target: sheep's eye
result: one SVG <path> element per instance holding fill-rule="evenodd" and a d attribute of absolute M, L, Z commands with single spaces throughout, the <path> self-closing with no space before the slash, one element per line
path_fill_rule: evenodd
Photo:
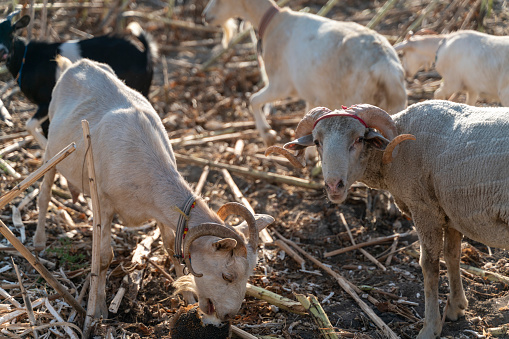
<path fill-rule="evenodd" d="M 364 140 L 364 138 L 362 137 L 358 137 L 355 142 L 358 143 L 362 143 Z"/>
<path fill-rule="evenodd" d="M 232 275 L 228 274 L 222 273 L 222 276 L 224 280 L 230 283 L 234 282 L 232 281 L 234 280 Z"/>
<path fill-rule="evenodd" d="M 314 139 L 314 144 L 318 147 L 322 146 L 321 145 L 321 143 L 317 138 L 315 141 Z"/>

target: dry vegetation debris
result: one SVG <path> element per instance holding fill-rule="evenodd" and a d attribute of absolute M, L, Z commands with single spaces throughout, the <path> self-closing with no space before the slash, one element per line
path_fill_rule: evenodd
<path fill-rule="evenodd" d="M 213 209 L 240 198 L 225 181 L 222 169 L 215 167 L 214 161 L 228 167 L 239 190 L 255 211 L 273 215 L 277 221 L 270 230 L 275 240 L 277 232 L 351 282 L 364 302 L 400 338 L 414 338 L 421 327 L 424 308 L 422 274 L 415 255 L 418 248 L 411 221 L 398 213 L 388 194 L 359 185 L 353 188 L 348 200 L 341 206 L 329 205 L 321 188 L 321 175 L 312 169 L 294 170 L 284 159 L 263 157 L 264 145 L 258 137 L 248 107 L 248 97 L 262 85 L 252 42 L 248 38 L 230 49 L 205 71 L 199 67 L 220 50 L 221 33 L 218 28 L 201 26 L 201 14 L 207 0 L 176 0 L 171 14 L 167 2 L 156 0 L 135 1 L 105 0 L 56 3 L 48 11 L 47 29 L 42 29 L 41 9 L 36 9 L 32 38 L 57 41 L 119 31 L 131 20 L 138 20 L 160 46 L 160 54 L 150 99 L 172 138 L 175 152 L 182 155 L 179 161 L 180 171 L 196 186 L 204 170 L 203 164 L 190 163 L 189 158 L 209 160 L 209 173 L 200 190 Z M 108 338 L 168 338 L 170 319 L 183 304 L 180 298 L 172 295 L 171 279 L 176 276 L 158 238 L 141 262 L 132 261 L 136 245 L 154 234 L 156 227 L 153 222 L 136 228 L 123 228 L 121 220 L 116 220 L 112 239 L 115 259 L 111 266 L 107 293 L 110 303 L 124 288 L 124 297 L 115 306 L 119 310 L 95 328 L 96 334 Z M 370 316 L 339 286 L 337 278 L 320 269 L 301 253 L 304 262 L 296 260 L 275 244 L 267 244 L 260 250 L 260 262 L 249 283 L 293 300 L 299 294 L 316 297 L 337 333 L 344 337 L 385 338 Z M 0 331 L 2 335 L 19 336 L 62 337 L 66 331 L 79 332 L 67 323 L 82 325 L 82 321 L 16 250 L 5 248 L 0 253 Z M 83 199 L 73 204 L 62 180 L 56 180 L 48 224 L 49 245 L 39 259 L 77 300 L 87 288 L 92 244 L 90 200 Z M 509 268 L 506 252 L 466 240 L 461 254 L 464 265 L 494 273 L 488 278 L 464 271 L 464 283 L 470 305 L 466 317 L 455 323 L 446 322 L 442 336 L 458 338 L 471 338 L 481 335 L 490 336 L 489 327 L 504 332 L 503 325 L 509 323 L 507 275 Z M 459 0 L 410 0 L 396 2 L 375 28 L 394 42 L 402 38 L 410 28 L 426 27 L 442 32 L 464 29 L 479 29 L 498 35 L 509 34 L 507 1 Z M 21 93 L 6 71 L 0 75 L 0 98 L 12 116 L 12 126 L 0 121 L 0 157 L 13 171 L 0 171 L 0 192 L 4 194 L 41 166 L 42 149 L 25 133 L 24 124 L 36 109 Z M 281 338 L 319 338 L 321 331 L 310 316 L 293 313 L 252 296 L 247 296 L 243 308 L 232 324 L 254 335 Z M 35 200 L 38 188 L 38 182 L 0 211 L 0 219 L 30 247 L 38 215 Z M 275 103 L 271 117 L 282 143 L 290 140 L 297 122 L 304 113 L 304 103 L 293 98 Z M 331 18 L 368 24 L 386 1 L 345 0 L 337 3 L 327 15 Z M 441 79 L 435 71 L 420 73 L 408 83 L 409 103 L 430 99 Z M 381 269 L 358 249 L 329 256 L 330 251 L 352 246 L 352 239 L 359 244 L 382 237 L 387 241 L 363 248 L 387 269 Z M 288 5 L 297 10 L 305 8 L 315 13 L 326 4 L 326 0 L 291 0 Z M 278 181 L 277 176 L 261 177 L 255 173 L 266 173 L 300 178 L 314 185 L 312 189 Z M 445 267 L 440 278 L 440 297 L 445 307 L 448 291 Z M 134 271 L 143 275 L 140 289 L 133 288 L 128 278 Z M 27 298 L 31 300 L 35 321 L 29 317 L 22 306 Z M 21 291 L 11 258 L 19 267 L 25 292 Z M 7 13 L 10 3 L 0 3 L 0 12 Z M 491 12 L 482 6 L 492 3 Z M 2 246 L 12 246 L 2 238 Z M 390 237 L 398 233 L 406 234 L 400 237 Z"/>

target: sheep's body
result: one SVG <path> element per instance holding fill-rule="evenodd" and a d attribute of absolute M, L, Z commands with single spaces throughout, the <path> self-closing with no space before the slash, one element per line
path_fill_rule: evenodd
<path fill-rule="evenodd" d="M 77 149 L 69 159 L 59 164 L 57 168 L 73 186 L 89 192 L 88 173 L 84 165 L 85 149 L 80 121 L 85 118 L 89 122 L 93 149 L 102 224 L 101 263 L 97 315 L 107 316 L 105 288 L 107 269 L 113 257 L 111 246 L 111 223 L 114 215 L 118 214 L 126 225 L 138 225 L 150 218 L 157 220 L 165 247 L 170 253 L 174 253 L 174 245 L 176 222 L 180 214 L 176 208 L 183 209 L 186 201 L 193 196 L 192 190 L 179 173 L 169 140 L 161 120 L 148 101 L 139 93 L 129 88 L 115 76 L 109 66 L 84 59 L 72 65 L 61 57 L 64 72 L 55 86 L 49 109 L 51 122 L 45 158 L 49 159 L 67 144 L 76 142 Z M 216 232 L 216 236 L 201 236 L 191 247 L 194 269 L 203 273 L 203 278 L 193 277 L 202 310 L 208 314 L 216 314 L 222 320 L 237 312 L 244 297 L 246 281 L 255 263 L 256 252 L 249 246 L 246 256 L 236 255 L 240 239 L 222 239 Z M 46 211 L 56 170 L 52 170 L 44 176 L 38 203 L 39 217 L 34 243 L 41 246 L 47 241 L 44 228 Z M 209 208 L 201 198 L 196 197 L 196 205 L 189 214 L 188 228 L 190 232 L 204 223 L 224 224 L 220 217 Z M 264 216 L 257 216 L 256 224 L 262 228 L 272 221 Z M 177 275 L 183 275 L 183 267 L 176 262 Z M 244 232 L 245 223 L 237 229 Z"/>
<path fill-rule="evenodd" d="M 435 93 L 435 99 L 446 99 L 456 92 L 467 92 L 467 104 L 474 106 L 480 95 L 487 99 L 501 102 L 503 106 L 509 106 L 509 61 L 506 57 L 509 53 L 509 36 L 495 36 L 473 31 L 459 31 L 450 34 L 444 39 L 436 54 L 436 70 L 442 75 L 443 81 L 440 87 Z"/>
<path fill-rule="evenodd" d="M 464 314 L 468 303 L 462 286 L 459 269 L 462 235 L 491 246 L 509 248 L 509 172 L 506 167 L 509 162 L 509 108 L 481 108 L 445 101 L 428 101 L 413 105 L 401 112 L 390 117 L 378 108 L 365 106 L 346 110 L 362 118 L 367 124 L 380 130 L 386 138 L 393 139 L 398 134 L 413 134 L 417 140 L 403 143 L 399 147 L 397 155 L 390 163 L 384 164 L 382 152 L 373 148 L 385 148 L 384 142 L 372 143 L 374 131 L 370 128 L 366 128 L 358 121 L 347 116 L 331 116 L 318 122 L 314 129 L 308 128 L 303 133 L 312 133 L 310 137 L 303 137 L 286 145 L 286 149 L 298 149 L 318 142 L 327 192 L 330 200 L 336 203 L 342 203 L 351 184 L 356 181 L 361 181 L 371 187 L 390 191 L 401 210 L 412 216 L 419 236 L 421 248 L 421 264 L 424 277 L 425 301 L 425 322 L 418 338 L 434 338 L 441 333 L 441 321 L 438 299 L 439 255 L 443 248 L 448 271 L 450 291 L 449 304 L 446 313 L 449 319 L 456 320 Z M 383 119 L 376 118 L 373 112 L 381 112 L 385 115 Z M 385 126 L 395 126 L 387 129 L 379 121 L 386 121 Z"/>
<path fill-rule="evenodd" d="M 257 128 L 268 145 L 272 143 L 274 134 L 262 111 L 262 106 L 266 103 L 292 96 L 304 99 L 309 107 L 328 105 L 334 107 L 365 102 L 383 107 L 391 113 L 395 113 L 406 107 L 406 94 L 403 70 L 395 51 L 385 38 L 374 31 L 352 22 L 340 22 L 311 14 L 295 12 L 288 9 L 281 9 L 274 16 L 266 28 L 261 44 L 263 61 L 268 79 L 268 84 L 250 97 L 250 101 Z M 205 19 L 212 24 L 221 24 L 231 17 L 242 16 L 258 28 L 265 13 L 276 6 L 272 0 L 240 0 L 222 1 L 220 6 L 216 0 L 211 0 L 204 11 Z"/>

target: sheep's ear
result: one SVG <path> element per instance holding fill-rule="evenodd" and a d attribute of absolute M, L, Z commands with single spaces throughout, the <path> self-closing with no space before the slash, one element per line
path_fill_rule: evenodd
<path fill-rule="evenodd" d="M 16 30 L 23 28 L 27 26 L 29 26 L 28 25 L 30 21 L 30 16 L 26 15 L 22 17 L 17 21 L 15 23 L 13 26 L 13 29 Z"/>
<path fill-rule="evenodd" d="M 311 134 L 304 136 L 295 140 L 285 144 L 283 148 L 290 150 L 300 150 L 310 146 L 314 146 L 313 140 L 313 136 L 314 135 Z"/>
<path fill-rule="evenodd" d="M 234 249 L 237 244 L 237 242 L 235 239 L 229 238 L 223 238 L 225 239 L 221 239 L 213 243 L 212 246 L 217 250 L 226 251 L 230 251 Z"/>
<path fill-rule="evenodd" d="M 258 231 L 259 232 L 274 222 L 275 219 L 272 216 L 264 214 L 256 214 L 254 215 L 256 223 L 256 224 Z M 249 233 L 247 221 L 246 223 L 245 221 L 240 224 L 236 226 L 234 226 L 237 231 L 242 233 L 247 238 L 249 237 Z"/>
<path fill-rule="evenodd" d="M 373 129 L 369 128 L 367 132 L 364 137 L 366 142 L 373 146 L 374 147 L 380 150 L 385 150 L 390 141 L 378 132 Z"/>

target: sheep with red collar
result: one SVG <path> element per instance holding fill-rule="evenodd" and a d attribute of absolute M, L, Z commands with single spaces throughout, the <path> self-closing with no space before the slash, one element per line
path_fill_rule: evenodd
<path fill-rule="evenodd" d="M 349 187 L 357 180 L 371 187 L 390 191 L 400 209 L 412 217 L 420 240 L 421 252 L 420 263 L 424 277 L 425 311 L 424 325 L 418 336 L 419 339 L 435 338 L 440 335 L 442 325 L 438 295 L 440 253 L 443 249 L 448 273 L 450 292 L 446 316 L 451 320 L 456 320 L 464 314 L 468 304 L 461 281 L 459 268 L 462 235 L 490 246 L 504 248 L 509 248 L 509 172 L 506 167 L 509 162 L 509 108 L 476 107 L 440 100 L 431 100 L 410 106 L 400 113 L 390 116 L 380 108 L 370 105 L 357 105 L 344 110 L 332 112 L 322 106 L 311 111 L 302 119 L 296 131 L 298 138 L 282 147 L 271 146 L 266 153 L 275 152 L 285 155 L 295 166 L 304 167 L 303 150 L 307 147 L 316 145 L 321 158 L 326 191 L 330 201 L 341 204 L 346 198 Z M 400 142 L 411 139 L 416 141 Z"/>

